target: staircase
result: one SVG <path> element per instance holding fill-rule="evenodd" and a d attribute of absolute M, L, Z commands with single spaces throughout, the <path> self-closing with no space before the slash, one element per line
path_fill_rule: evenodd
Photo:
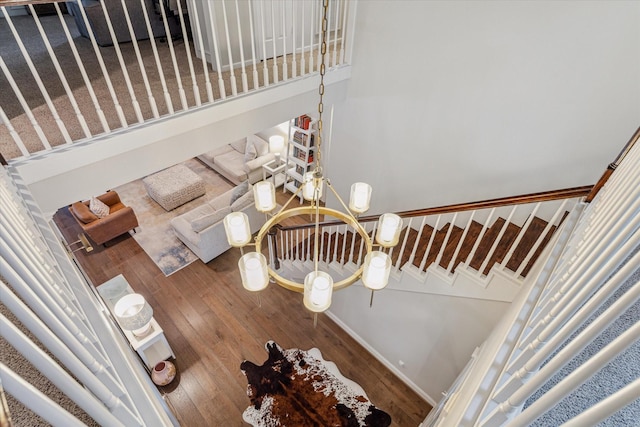
<path fill-rule="evenodd" d="M 469 208 L 472 204 L 464 204 L 465 210 L 457 210 L 461 205 L 434 209 L 439 213 L 429 214 L 429 210 L 401 213 L 405 225 L 398 245 L 388 251 L 393 265 L 389 289 L 510 302 L 519 290 L 520 285 L 567 216 L 573 209 L 581 207 L 580 199 L 589 191 L 585 188 L 566 190 L 550 198 L 549 194 L 521 196 L 522 203 L 504 204 L 505 199 L 476 203 L 478 209 Z M 365 253 L 360 236 L 344 224 L 324 223 L 321 228 L 319 254 L 323 269 L 332 271 L 336 280 L 349 275 L 362 263 Z M 276 253 L 279 259 L 279 274 L 297 279 L 303 278 L 313 268 L 314 238 L 311 225 L 280 229 L 276 238 Z M 359 219 L 371 237 L 377 229 L 377 216 Z"/>

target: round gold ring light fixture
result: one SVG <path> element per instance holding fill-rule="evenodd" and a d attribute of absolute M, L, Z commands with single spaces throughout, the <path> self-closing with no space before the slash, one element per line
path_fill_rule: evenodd
<path fill-rule="evenodd" d="M 355 216 L 366 212 L 369 208 L 372 190 L 370 185 L 360 182 L 352 184 L 349 206 L 344 203 L 327 178 L 323 176 L 321 163 L 323 123 L 322 119 L 324 87 L 328 0 L 323 0 L 323 11 L 321 33 L 321 54 L 319 96 L 317 127 L 317 140 L 314 169 L 304 175 L 302 184 L 281 209 L 264 223 L 255 238 L 255 252 L 244 253 L 243 248 L 250 243 L 250 230 L 248 216 L 241 212 L 230 213 L 225 219 L 224 223 L 228 241 L 231 246 L 240 248 L 243 254 L 238 263 L 243 285 L 248 291 L 257 292 L 266 288 L 270 278 L 284 288 L 304 294 L 303 301 L 305 307 L 316 314 L 329 308 L 333 292 L 344 288 L 362 279 L 364 286 L 371 290 L 371 301 L 376 290 L 383 289 L 387 284 L 390 272 L 391 258 L 383 249 L 395 246 L 398 242 L 403 220 L 397 215 L 388 213 L 381 216 L 374 240 L 381 250 L 373 250 L 372 238 Z M 269 241 L 271 230 L 288 218 L 304 215 L 314 218 L 315 231 L 313 235 L 314 240 L 313 271 L 307 274 L 303 284 L 284 277 L 273 268 L 274 262 L 269 263 L 262 253 L 264 240 Z M 335 218 L 350 226 L 362 238 L 364 253 L 364 261 L 351 275 L 335 283 L 329 274 L 319 269 L 320 260 L 319 245 L 321 216 Z M 262 181 L 254 185 L 254 197 L 256 209 L 267 214 L 275 209 L 275 187 L 271 181 Z M 334 195 L 345 212 L 321 206 L 324 184 Z M 305 200 L 311 203 L 307 206 L 288 208 L 289 204 L 301 194 Z M 269 247 L 270 258 L 275 256 Z"/>

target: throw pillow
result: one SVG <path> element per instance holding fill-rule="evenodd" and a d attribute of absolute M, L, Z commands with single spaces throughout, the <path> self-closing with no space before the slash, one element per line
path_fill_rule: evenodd
<path fill-rule="evenodd" d="M 214 224 L 218 223 L 223 220 L 226 215 L 232 212 L 230 205 L 224 208 L 216 211 L 212 213 L 206 214 L 202 216 L 191 221 L 191 226 L 194 232 L 200 232 L 205 229 Z"/>
<path fill-rule="evenodd" d="M 249 191 L 233 202 L 231 206 L 231 210 L 234 212 L 237 212 L 243 209 L 247 206 L 253 204 L 255 200 L 253 191 Z"/>
<path fill-rule="evenodd" d="M 247 142 L 244 157 L 244 161 L 247 162 L 252 160 L 256 158 L 258 154 L 256 148 L 254 144 L 248 141 Z"/>
<path fill-rule="evenodd" d="M 238 199 L 249 191 L 249 183 L 248 181 L 244 181 L 234 189 L 230 199 L 230 205 L 232 204 Z"/>
<path fill-rule="evenodd" d="M 247 145 L 252 144 L 257 152 L 257 156 L 262 156 L 266 155 L 269 151 L 269 146 L 268 142 L 256 135 L 251 135 L 247 137 Z"/>
<path fill-rule="evenodd" d="M 98 218 L 103 218 L 109 215 L 110 208 L 104 203 L 95 197 L 92 197 L 90 201 L 89 208 Z"/>
<path fill-rule="evenodd" d="M 242 154 L 246 153 L 245 152 L 246 142 L 246 138 L 242 138 L 242 139 L 230 143 L 230 146 L 235 150 Z"/>

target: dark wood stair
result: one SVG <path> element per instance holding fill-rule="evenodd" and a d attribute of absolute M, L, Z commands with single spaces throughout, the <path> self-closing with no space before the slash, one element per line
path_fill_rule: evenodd
<path fill-rule="evenodd" d="M 462 244 L 449 272 L 454 273 L 459 264 L 467 260 L 482 231 L 483 227 L 479 222 L 472 221 L 467 232 L 462 228 L 454 225 L 449 236 L 442 256 L 438 265 L 444 269 L 448 268 L 460 241 L 464 237 Z M 415 256 L 412 264 L 419 269 L 435 229 L 429 225 L 425 225 L 421 233 L 411 228 L 406 238 L 405 248 L 398 265 L 398 260 L 407 229 L 402 230 L 399 244 L 394 248 L 391 255 L 393 265 L 404 266 L 408 261 L 419 234 L 419 240 Z M 337 232 L 323 235 L 321 261 L 328 262 L 336 252 L 338 261 L 343 261 L 342 252 L 345 241 L 347 246 L 344 256 L 345 261 L 358 261 L 361 238 L 357 234 L 354 241 L 352 232 L 348 230 L 346 240 L 343 232 Z M 534 216 L 505 267 L 511 271 L 516 272 L 547 226 L 547 221 Z M 503 218 L 498 218 L 485 232 L 474 255 L 469 262 L 469 266 L 476 271 L 480 270 L 507 221 Z M 482 273 L 487 276 L 495 264 L 503 263 L 522 228 L 509 222 Z M 447 223 L 436 231 L 422 271 L 426 271 L 429 266 L 435 262 L 445 241 L 451 224 Z M 552 225 L 522 272 L 522 277 L 526 277 L 535 261 L 551 238 L 557 227 Z M 307 242 L 300 244 L 298 249 L 306 252 Z M 310 253 L 313 253 L 314 242 L 312 237 L 310 243 Z M 297 249 L 292 248 L 290 254 L 297 254 Z M 351 241 L 355 242 L 352 253 Z M 330 254 L 326 251 L 330 247 Z"/>

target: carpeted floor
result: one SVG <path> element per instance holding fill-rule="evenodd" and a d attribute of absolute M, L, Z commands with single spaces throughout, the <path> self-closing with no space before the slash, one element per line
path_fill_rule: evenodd
<path fill-rule="evenodd" d="M 640 339 L 606 365 L 604 368 L 594 373 L 592 377 L 561 400 L 549 411 L 535 421 L 531 426 L 542 427 L 560 425 L 595 404 L 600 400 L 640 377 Z M 637 301 L 624 312 L 583 350 L 558 372 L 525 403 L 525 408 L 531 405 L 541 396 L 634 324 L 640 321 L 640 301 Z M 603 427 L 640 426 L 640 399 L 636 399 L 634 402 L 597 425 Z M 632 275 L 565 343 L 550 357 L 553 357 L 612 304 L 640 280 L 640 267 Z M 633 252 L 639 251 L 640 247 Z"/>
<path fill-rule="evenodd" d="M 199 175 L 205 182 L 206 194 L 168 212 L 148 196 L 142 180 L 137 180 L 115 188 L 124 204 L 133 207 L 139 222 L 139 227 L 133 237 L 166 276 L 171 274 L 197 260 L 197 256 L 175 236 L 170 224 L 171 219 L 211 200 L 232 188 L 231 184 L 218 174 L 196 159 L 191 159 L 183 163 Z"/>
<path fill-rule="evenodd" d="M 73 415 L 88 426 L 97 426 L 98 424 L 69 398 L 44 375 L 39 371 L 0 334 L 0 359 L 7 367 Z M 24 427 L 45 426 L 50 425 L 45 420 L 25 406 L 18 400 L 5 392 L 8 411 L 7 417 L 13 427 Z M 4 316 L 41 349 L 51 357 L 53 357 L 33 334 L 28 330 L 23 325 L 4 304 L 0 303 L 0 315 Z M 6 280 L 0 275 L 0 280 L 8 285 Z M 0 392 L 3 392 L 1 385 Z"/>

